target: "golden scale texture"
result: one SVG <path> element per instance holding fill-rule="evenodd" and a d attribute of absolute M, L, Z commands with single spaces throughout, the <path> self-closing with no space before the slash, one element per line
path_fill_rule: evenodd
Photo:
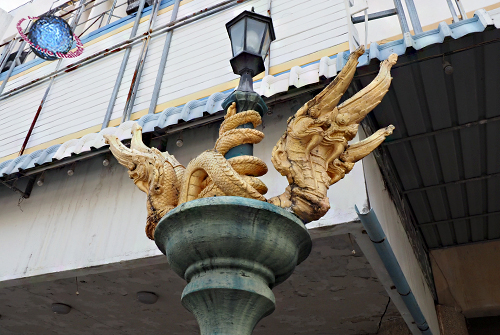
<path fill-rule="evenodd" d="M 333 81 L 320 93 L 304 105 L 288 120 L 287 129 L 274 148 L 272 154 L 272 162 L 278 172 L 287 177 L 289 185 L 282 194 L 267 200 L 263 195 L 267 192 L 267 187 L 258 177 L 267 173 L 267 166 L 260 158 L 252 156 L 242 156 L 225 159 L 224 155 L 232 148 L 245 143 L 258 144 L 265 136 L 260 130 L 236 127 L 251 122 L 256 128 L 262 121 L 258 112 L 251 110 L 236 113 L 235 102 L 230 106 L 219 131 L 219 137 L 213 150 L 208 150 L 193 159 L 185 169 L 172 155 L 144 145 L 142 141 L 142 128 L 137 124 L 133 125 L 131 147 L 127 148 L 113 134 L 104 136 L 118 162 L 129 169 L 129 174 L 139 189 L 147 194 L 147 216 L 146 235 L 153 240 L 155 227 L 161 218 L 170 210 L 183 203 L 200 198 L 218 196 L 239 196 L 268 202 L 284 208 L 289 208 L 305 223 L 321 218 L 329 210 L 328 188 L 351 171 L 355 163 L 377 148 L 394 129 L 392 125 L 379 130 L 364 140 L 351 145 L 347 143 L 356 136 L 359 123 L 382 99 L 387 92 L 392 79 L 390 70 L 397 60 L 395 53 L 381 63 L 379 74 L 370 84 L 342 104 L 338 104 L 353 78 L 359 58 L 365 51 L 362 46 L 351 54 L 346 65 Z"/>

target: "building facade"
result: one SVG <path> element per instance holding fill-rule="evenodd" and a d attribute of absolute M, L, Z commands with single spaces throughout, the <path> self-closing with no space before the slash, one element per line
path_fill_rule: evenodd
<path fill-rule="evenodd" d="M 498 219 L 499 172 L 498 125 L 498 29 L 500 4 L 442 1 L 434 10 L 409 0 L 389 2 L 389 9 L 364 1 L 320 0 L 310 1 L 286 0 L 185 0 L 139 1 L 108 0 L 54 1 L 36 0 L 0 15 L 0 113 L 4 125 L 0 137 L 0 329 L 2 334 L 103 334 L 140 333 L 197 334 L 196 320 L 179 304 L 183 281 L 170 270 L 165 258 L 144 232 L 146 200 L 108 150 L 103 135 L 112 134 L 129 144 L 133 124 L 141 125 L 145 144 L 173 154 L 184 165 L 203 151 L 213 148 L 224 113 L 221 104 L 239 83 L 228 60 L 233 56 L 224 24 L 246 9 L 272 17 L 277 38 L 265 59 L 266 71 L 254 78 L 254 90 L 262 96 L 269 108 L 260 127 L 266 138 L 254 147 L 254 155 L 264 159 L 270 171 L 260 179 L 268 186 L 267 196 L 279 195 L 287 185 L 287 180 L 272 168 L 271 151 L 287 127 L 285 121 L 332 80 L 345 65 L 350 52 L 362 44 L 369 44 L 346 96 L 353 96 L 375 77 L 380 62 L 394 52 L 400 56 L 392 71 L 393 83 L 386 97 L 359 129 L 358 140 L 391 123 L 397 128 L 377 152 L 367 157 L 329 191 L 330 210 L 322 219 L 307 224 L 315 246 L 308 260 L 298 267 L 291 279 L 275 289 L 278 310 L 258 324 L 254 333 L 365 334 L 498 334 L 500 293 L 497 287 L 500 226 Z M 19 36 L 16 24 L 23 18 L 40 16 L 48 11 L 67 20 L 84 45 L 84 53 L 76 58 L 47 61 L 35 56 Z M 362 217 L 371 210 L 375 213 L 393 258 L 379 252 Z M 160 298 L 154 305 L 144 305 L 137 301 L 136 292 L 153 292 Z M 72 307 L 68 315 L 54 314 L 50 307 L 57 302 Z"/>

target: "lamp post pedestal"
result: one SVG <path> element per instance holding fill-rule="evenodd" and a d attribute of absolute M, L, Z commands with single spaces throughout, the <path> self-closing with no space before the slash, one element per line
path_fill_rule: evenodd
<path fill-rule="evenodd" d="M 300 219 L 283 209 L 268 203 L 256 200 L 238 197 L 214 197 L 200 199 L 184 203 L 171 211 L 160 220 L 155 232 L 155 241 L 158 247 L 168 258 L 171 268 L 188 282 L 182 294 L 182 304 L 194 314 L 199 324 L 202 335 L 214 334 L 223 335 L 250 335 L 258 321 L 273 312 L 275 307 L 275 299 L 271 289 L 288 278 L 294 270 L 295 266 L 307 258 L 311 250 L 311 239 L 307 230 Z"/>

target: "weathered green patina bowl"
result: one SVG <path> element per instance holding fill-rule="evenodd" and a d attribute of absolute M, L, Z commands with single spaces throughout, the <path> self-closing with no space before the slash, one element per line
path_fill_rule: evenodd
<path fill-rule="evenodd" d="M 307 258 L 311 250 L 312 243 L 308 232 L 301 220 L 291 213 L 281 208 L 265 202 L 239 197 L 214 197 L 190 201 L 175 208 L 162 218 L 155 230 L 155 241 L 158 247 L 168 258 L 171 268 L 188 282 L 182 296 L 182 304 L 195 315 L 200 326 L 202 334 L 250 334 L 258 321 L 274 311 L 275 301 L 271 288 L 287 279 L 292 273 L 297 265 Z"/>

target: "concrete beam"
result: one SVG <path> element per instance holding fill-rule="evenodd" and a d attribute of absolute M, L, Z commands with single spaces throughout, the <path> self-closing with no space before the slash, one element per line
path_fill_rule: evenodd
<path fill-rule="evenodd" d="M 500 271 L 500 265 L 498 261 L 498 256 L 500 252 L 500 241 L 497 240 L 434 250 L 430 251 L 430 256 L 437 292 L 439 304 L 449 306 L 454 306 L 463 313 L 466 318 L 474 318 L 500 315 L 500 293 L 498 289 L 498 279 Z"/>

